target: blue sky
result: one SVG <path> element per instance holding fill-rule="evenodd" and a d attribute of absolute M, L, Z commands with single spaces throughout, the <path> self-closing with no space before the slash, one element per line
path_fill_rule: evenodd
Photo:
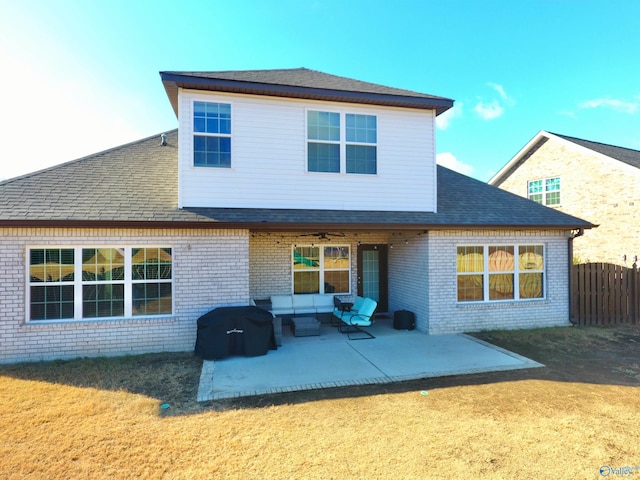
<path fill-rule="evenodd" d="M 0 0 L 0 96 L 4 139 L 0 164 L 0 178 L 7 178 L 44 168 L 174 128 L 178 125 L 157 73 L 166 70 L 205 71 L 308 67 L 324 72 L 455 99 L 455 108 L 438 118 L 437 151 L 439 161 L 485 182 L 516 154 L 540 129 L 640 150 L 640 0 L 445 0 L 433 1 L 265 0 L 191 1 L 79 0 L 33 1 Z"/>

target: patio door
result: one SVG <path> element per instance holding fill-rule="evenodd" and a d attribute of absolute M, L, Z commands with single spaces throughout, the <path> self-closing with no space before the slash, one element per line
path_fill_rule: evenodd
<path fill-rule="evenodd" d="M 388 308 L 388 258 L 387 245 L 381 244 L 375 245 L 359 245 L 357 255 L 358 259 L 357 280 L 357 292 L 359 296 L 371 298 L 379 303 L 376 312 L 386 312 Z"/>

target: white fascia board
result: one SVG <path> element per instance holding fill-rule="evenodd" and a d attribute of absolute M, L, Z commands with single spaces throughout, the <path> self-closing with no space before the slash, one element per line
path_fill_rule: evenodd
<path fill-rule="evenodd" d="M 541 130 L 506 164 L 488 181 L 488 185 L 494 185 L 516 164 L 522 159 L 526 154 L 541 138 L 545 137 L 550 138 L 550 137 L 559 138 L 543 130 Z"/>

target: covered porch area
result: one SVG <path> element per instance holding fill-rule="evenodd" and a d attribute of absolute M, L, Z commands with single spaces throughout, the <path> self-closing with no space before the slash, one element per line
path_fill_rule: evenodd
<path fill-rule="evenodd" d="M 344 301 L 354 301 L 356 296 L 371 298 L 377 302 L 376 314 L 392 313 L 398 310 L 409 310 L 415 314 L 417 330 L 428 331 L 427 303 L 425 291 L 428 280 L 428 234 L 426 230 L 396 230 L 374 229 L 367 231 L 332 229 L 288 231 L 250 231 L 249 236 L 249 291 L 251 301 L 261 306 L 268 304 L 272 296 L 310 296 L 318 294 L 337 297 Z"/>
<path fill-rule="evenodd" d="M 466 335 L 459 334 L 431 336 L 416 330 L 410 331 L 393 329 L 391 318 L 378 319 L 371 328 L 376 338 L 369 340 L 350 340 L 328 324 L 323 324 L 319 336 L 295 337 L 287 327 L 283 328 L 282 346 L 264 356 L 252 357 L 233 357 L 212 361 L 204 361 L 198 391 L 198 401 L 204 401 L 297 391 L 359 385 L 388 383 L 423 378 L 540 367 L 539 363 Z"/>

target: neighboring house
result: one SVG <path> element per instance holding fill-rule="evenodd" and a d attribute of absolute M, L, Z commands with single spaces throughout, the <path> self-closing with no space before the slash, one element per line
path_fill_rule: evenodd
<path fill-rule="evenodd" d="M 574 242 L 574 257 L 577 262 L 604 262 L 631 266 L 636 256 L 640 256 L 640 151 L 580 139 L 541 131 L 490 180 L 489 184 L 533 200 L 563 212 L 586 219 L 599 227 L 589 231 Z"/>
<path fill-rule="evenodd" d="M 193 349 L 198 317 L 218 306 L 244 304 L 276 294 L 364 295 L 377 299 L 380 312 L 404 309 L 414 312 L 419 330 L 434 334 L 490 329 L 569 325 L 569 252 L 573 234 L 593 225 L 441 167 L 435 161 L 435 118 L 454 104 L 449 99 L 367 83 L 305 69 L 227 72 L 161 72 L 161 78 L 178 119 L 179 129 L 40 171 L 0 183 L 0 358 L 2 362 Z"/>

